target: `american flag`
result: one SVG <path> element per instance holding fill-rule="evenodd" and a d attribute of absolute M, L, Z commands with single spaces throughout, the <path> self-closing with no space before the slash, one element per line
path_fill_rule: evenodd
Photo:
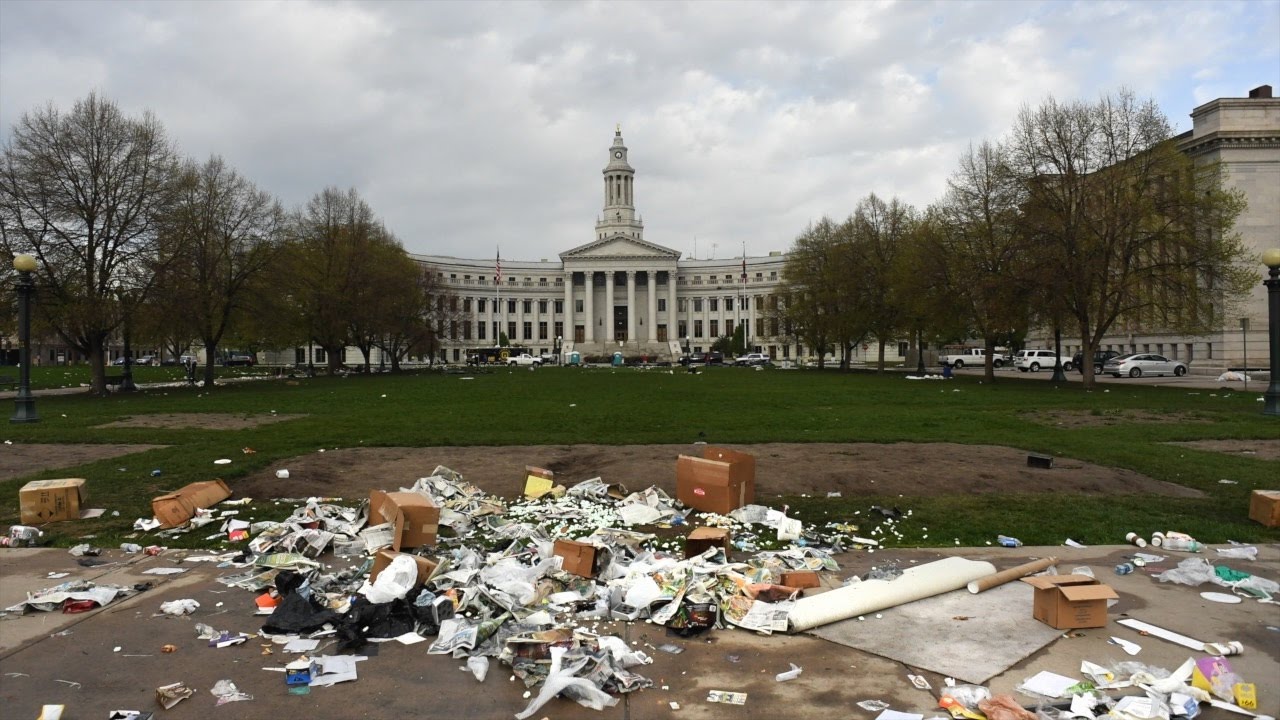
<path fill-rule="evenodd" d="M 500 284 L 502 279 L 502 275 L 500 254 L 500 250 L 499 250 L 496 257 L 495 266 L 495 284 Z"/>
<path fill-rule="evenodd" d="M 741 281 L 745 283 L 747 280 L 747 266 L 746 262 L 745 251 L 744 253 L 742 263 Z"/>

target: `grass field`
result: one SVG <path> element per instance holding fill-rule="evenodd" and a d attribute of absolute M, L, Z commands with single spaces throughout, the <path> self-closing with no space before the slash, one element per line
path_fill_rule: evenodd
<path fill-rule="evenodd" d="M 91 506 L 120 511 L 120 516 L 47 527 L 56 542 L 67 545 L 83 532 L 97 534 L 102 545 L 118 541 L 138 516 L 149 515 L 149 499 L 160 491 L 220 475 L 229 482 L 277 461 L 324 448 L 382 446 L 597 444 L 811 442 L 946 442 L 1005 445 L 1127 469 L 1205 491 L 1206 498 L 1024 494 L 875 498 L 787 498 L 794 513 L 809 521 L 850 517 L 877 502 L 912 510 L 911 524 L 928 528 L 929 539 L 908 533 L 903 545 L 983 545 L 1002 532 L 1030 544 L 1060 544 L 1067 536 L 1086 544 L 1119 543 L 1127 529 L 1186 531 L 1208 542 L 1280 540 L 1280 533 L 1250 522 L 1245 515 L 1251 489 L 1280 486 L 1278 462 L 1167 446 L 1166 442 L 1206 439 L 1277 439 L 1280 423 L 1263 416 L 1253 395 L 1144 386 L 1089 392 L 1038 381 L 1003 379 L 993 386 L 967 376 L 946 383 L 906 381 L 901 375 L 719 368 L 696 375 L 667 371 L 549 368 L 468 376 L 434 373 L 233 383 L 212 391 L 179 386 L 99 399 L 76 394 L 38 399 L 39 424 L 7 426 L 3 438 L 16 443 L 150 443 L 168 448 L 0 481 L 0 523 L 17 523 L 17 491 L 27 480 L 58 477 L 88 477 Z M 305 418 L 243 430 L 100 428 L 102 424 L 131 415 L 187 413 L 305 413 Z M 1028 411 L 1105 415 L 1135 410 L 1179 420 L 1070 428 L 1029 420 Z M 225 471 L 210 464 L 218 457 L 237 458 Z"/>

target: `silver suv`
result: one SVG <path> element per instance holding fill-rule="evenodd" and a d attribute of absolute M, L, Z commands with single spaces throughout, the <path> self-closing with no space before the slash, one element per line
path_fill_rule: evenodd
<path fill-rule="evenodd" d="M 1059 358 L 1053 350 L 1024 350 L 1018 352 L 1014 358 L 1014 365 L 1020 372 L 1038 372 L 1043 368 L 1052 369 Z M 1061 368 L 1065 371 L 1073 370 L 1074 365 L 1070 360 L 1063 360 Z"/>

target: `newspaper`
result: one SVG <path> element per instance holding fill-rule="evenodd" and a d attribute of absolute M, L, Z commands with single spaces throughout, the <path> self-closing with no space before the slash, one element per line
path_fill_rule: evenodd
<path fill-rule="evenodd" d="M 787 617 L 795 602 L 790 601 L 771 603 L 755 600 L 740 595 L 730 597 L 722 609 L 724 618 L 729 622 L 741 628 L 765 634 L 787 631 Z"/>

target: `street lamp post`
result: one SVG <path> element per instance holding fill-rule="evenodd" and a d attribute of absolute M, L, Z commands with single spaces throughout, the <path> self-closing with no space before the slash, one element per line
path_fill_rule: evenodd
<path fill-rule="evenodd" d="M 555 339 L 555 348 L 556 364 L 558 365 L 563 364 L 561 355 L 563 346 L 563 337 L 558 335 Z"/>
<path fill-rule="evenodd" d="M 1280 248 L 1270 248 L 1262 254 L 1263 263 L 1269 267 L 1269 278 L 1263 282 L 1268 290 L 1269 377 L 1270 376 L 1269 386 L 1264 396 L 1264 415 L 1280 416 Z"/>
<path fill-rule="evenodd" d="M 126 309 L 126 314 L 123 321 L 123 334 L 124 354 L 123 373 L 119 387 L 119 391 L 126 392 L 131 392 L 138 389 L 133 379 L 133 362 L 131 346 L 131 309 Z"/>
<path fill-rule="evenodd" d="M 15 410 L 10 423 L 30 423 L 39 421 L 35 406 L 35 400 L 30 390 L 30 368 L 31 360 L 30 337 L 30 299 L 34 292 L 34 283 L 31 274 L 38 268 L 34 256 L 24 254 L 14 256 L 13 265 L 18 272 L 17 290 L 19 303 L 18 314 L 20 350 L 19 355 L 19 385 L 15 401 Z"/>

